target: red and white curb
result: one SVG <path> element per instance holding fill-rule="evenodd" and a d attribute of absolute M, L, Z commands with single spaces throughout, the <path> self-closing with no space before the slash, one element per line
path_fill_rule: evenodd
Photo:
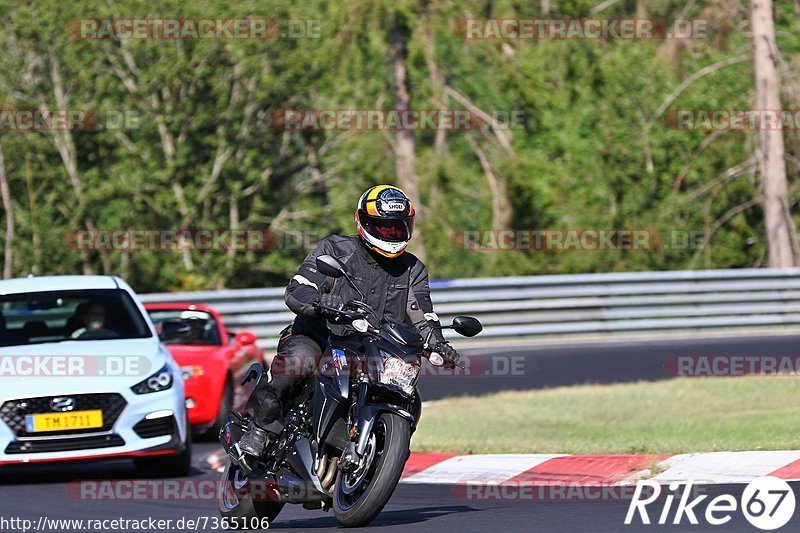
<path fill-rule="evenodd" d="M 787 480 L 800 480 L 800 451 L 746 451 L 742 452 L 720 452 L 667 455 L 478 455 L 412 454 L 407 463 L 402 482 L 421 484 L 444 484 L 448 485 L 472 483 L 499 484 L 528 484 L 623 485 L 634 484 L 641 479 L 651 479 L 661 484 L 667 484 L 677 480 L 708 484 L 746 483 L 763 476 L 772 476 Z"/>
<path fill-rule="evenodd" d="M 407 462 L 401 482 L 413 484 L 457 485 L 466 483 L 539 485 L 558 484 L 587 485 L 634 485 L 639 479 L 651 479 L 664 485 L 676 481 L 690 481 L 707 484 L 728 484 L 747 483 L 762 476 L 773 476 L 789 481 L 800 480 L 800 451 L 744 451 L 740 452 L 718 452 L 671 455 L 568 455 L 546 454 L 464 455 L 438 453 L 413 453 Z M 206 461 L 212 469 L 222 472 L 228 457 L 221 451 L 207 457 Z"/>

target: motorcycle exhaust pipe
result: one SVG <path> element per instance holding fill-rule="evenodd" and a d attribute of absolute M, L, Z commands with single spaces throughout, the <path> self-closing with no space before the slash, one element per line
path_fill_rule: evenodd
<path fill-rule="evenodd" d="M 332 488 L 338 468 L 339 457 L 334 457 L 330 462 L 327 469 L 327 473 L 322 481 L 321 479 L 321 484 L 324 489 L 328 491 Z"/>
<path fill-rule="evenodd" d="M 321 480 L 325 474 L 327 470 L 328 462 L 328 455 L 323 455 L 319 460 L 318 465 L 315 471 L 317 477 Z"/>
<path fill-rule="evenodd" d="M 235 451 L 239 456 L 233 455 L 229 451 L 228 456 L 232 459 L 234 464 L 238 465 L 239 467 L 245 475 L 250 475 L 252 472 L 252 468 L 247 461 L 245 454 L 240 448 L 238 441 L 231 451 Z"/>

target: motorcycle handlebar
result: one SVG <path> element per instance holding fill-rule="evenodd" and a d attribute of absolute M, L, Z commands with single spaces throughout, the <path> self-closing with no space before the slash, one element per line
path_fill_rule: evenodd
<path fill-rule="evenodd" d="M 338 309 L 317 304 L 313 306 L 317 310 L 323 310 L 328 312 L 333 315 L 338 315 L 339 317 L 354 320 L 361 318 L 363 318 L 363 314 L 343 309 Z"/>
<path fill-rule="evenodd" d="M 313 304 L 315 309 L 328 311 L 339 318 L 352 321 L 367 318 L 369 314 L 365 308 L 370 306 L 362 302 L 358 301 L 351 301 L 346 304 L 344 309 L 338 309 L 319 305 L 318 301 Z M 438 352 L 430 351 L 427 341 L 424 347 L 423 356 L 427 358 L 434 366 L 442 366 L 447 369 L 453 369 L 458 368 L 466 371 L 464 363 L 456 364 L 449 360 L 445 359 Z M 360 307 L 361 311 L 350 310 L 346 309 L 353 306 Z"/>
<path fill-rule="evenodd" d="M 359 300 L 351 300 L 344 305 L 342 309 L 338 309 L 320 305 L 319 301 L 312 302 L 312 306 L 317 310 L 325 310 L 344 317 L 356 319 L 361 318 L 365 318 L 372 312 L 372 308 L 367 304 Z"/>
<path fill-rule="evenodd" d="M 462 363 L 457 364 L 447 359 L 444 359 L 440 353 L 433 351 L 431 351 L 426 344 L 423 356 L 427 358 L 432 365 L 437 366 L 442 366 L 446 369 L 453 369 L 458 368 L 462 370 L 466 370 L 466 366 Z"/>

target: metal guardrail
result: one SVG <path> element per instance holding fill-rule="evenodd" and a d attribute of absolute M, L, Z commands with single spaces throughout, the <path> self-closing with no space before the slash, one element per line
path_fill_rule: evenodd
<path fill-rule="evenodd" d="M 458 315 L 475 315 L 486 327 L 477 340 L 612 335 L 684 331 L 786 329 L 796 328 L 800 333 L 800 268 L 779 270 L 757 269 L 590 274 L 444 280 L 431 282 L 432 295 L 437 313 L 445 324 Z M 229 329 L 249 329 L 258 336 L 263 347 L 270 348 L 276 346 L 278 332 L 294 318 L 283 302 L 284 287 L 274 288 L 151 294 L 141 295 L 144 302 L 169 301 L 202 303 L 215 307 L 224 317 Z"/>

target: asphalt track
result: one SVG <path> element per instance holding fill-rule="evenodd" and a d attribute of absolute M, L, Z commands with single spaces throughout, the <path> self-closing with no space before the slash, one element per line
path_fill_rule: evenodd
<path fill-rule="evenodd" d="M 800 356 L 800 336 L 712 338 L 704 339 L 699 332 L 698 338 L 686 340 L 650 341 L 633 341 L 534 347 L 504 347 L 461 350 L 469 364 L 467 371 L 443 371 L 426 367 L 428 373 L 422 377 L 419 387 L 424 402 L 452 396 L 479 395 L 506 390 L 524 390 L 595 383 L 600 384 L 665 380 L 673 377 L 665 365 L 673 356 Z"/>
<path fill-rule="evenodd" d="M 471 376 L 427 376 L 422 385 L 425 401 L 453 395 L 481 394 L 508 389 L 528 389 L 587 383 L 606 383 L 671 378 L 663 363 L 673 355 L 798 355 L 800 337 L 767 337 L 638 343 L 562 346 L 558 347 L 485 349 L 465 351 L 466 356 L 480 358 L 470 362 Z M 553 501 L 515 500 L 467 500 L 447 486 L 400 485 L 389 503 L 370 528 L 381 532 L 398 531 L 657 531 L 661 529 L 703 531 L 756 531 L 739 513 L 725 526 L 689 525 L 685 520 L 678 526 L 623 524 L 629 502 L 625 499 Z M 140 498 L 103 500 L 81 498 L 74 487 L 81 480 L 125 480 L 142 478 L 128 461 L 105 461 L 77 464 L 38 465 L 0 469 L 0 531 L 23 531 L 9 519 L 29 519 L 37 526 L 40 515 L 52 519 L 170 519 L 174 525 L 181 518 L 198 520 L 198 526 L 190 530 L 212 531 L 213 520 L 218 517 L 216 500 L 206 498 L 185 498 L 158 500 Z M 304 510 L 301 506 L 286 506 L 272 528 L 284 531 L 303 531 L 338 527 L 331 513 Z M 219 476 L 205 462 L 205 456 L 219 448 L 214 442 L 195 444 L 193 474 L 187 479 L 192 483 L 211 482 Z M 491 363 L 498 360 L 522 359 L 521 375 L 504 374 L 491 366 L 510 365 Z M 705 493 L 741 495 L 742 485 L 709 487 Z M 784 530 L 799 530 L 797 517 Z M 44 531 L 79 531 L 75 528 L 51 528 Z M 793 484 L 794 491 L 800 502 L 800 484 Z M 173 526 L 161 530 L 175 531 L 188 530 Z M 660 506 L 651 517 L 657 519 Z M 148 480 L 158 484 L 164 480 Z"/>
<path fill-rule="evenodd" d="M 630 501 L 617 498 L 603 500 L 541 501 L 521 499 L 471 500 L 449 486 L 425 486 L 401 484 L 385 509 L 368 529 L 382 532 L 405 531 L 425 532 L 460 531 L 469 532 L 498 531 L 592 532 L 603 531 L 756 531 L 739 512 L 734 513 L 731 522 L 718 527 L 705 524 L 702 516 L 705 508 L 703 503 L 696 508 L 701 524 L 691 527 L 684 516 L 681 525 L 644 525 L 637 520 L 631 525 L 623 525 Z M 67 487 L 75 480 L 116 480 L 141 479 L 131 465 L 124 461 L 108 461 L 100 463 L 73 464 L 57 466 L 38 465 L 33 467 L 6 469 L 0 473 L 0 504 L 3 518 L 28 518 L 35 524 L 43 514 L 49 519 L 168 519 L 175 525 L 180 518 L 198 520 L 200 531 L 213 531 L 212 521 L 217 515 L 216 502 L 210 499 L 183 499 L 164 501 L 142 500 L 103 501 L 83 500 Z M 285 508 L 270 529 L 285 531 L 307 531 L 339 527 L 331 513 L 304 510 L 301 506 L 292 505 Z M 201 443 L 196 448 L 196 465 L 189 480 L 196 482 L 216 480 L 218 475 L 200 460 L 216 447 L 211 443 Z M 718 485 L 706 488 L 701 494 L 707 494 L 706 503 L 717 494 L 731 494 L 739 500 L 743 485 Z M 657 507 L 650 512 L 651 520 L 657 521 L 662 508 L 657 501 Z M 800 484 L 792 484 L 796 497 L 800 502 Z M 797 522 L 790 523 L 784 530 L 797 529 Z M 81 531 L 73 528 L 61 528 L 64 532 Z M 173 526 L 168 531 L 187 531 Z M 21 531 L 6 526 L 2 531 Z"/>

